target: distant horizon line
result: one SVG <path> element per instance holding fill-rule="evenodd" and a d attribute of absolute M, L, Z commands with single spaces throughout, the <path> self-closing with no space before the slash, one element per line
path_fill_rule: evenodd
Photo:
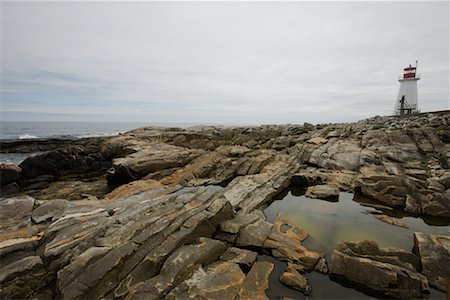
<path fill-rule="evenodd" d="M 243 122 L 231 123 L 223 122 L 225 123 L 205 122 L 192 122 L 188 121 L 182 122 L 158 121 L 160 122 L 142 121 L 101 121 L 103 120 L 95 121 L 84 121 L 86 120 L 77 121 L 45 120 L 0 120 L 0 123 L 10 123 L 14 122 L 27 123 L 117 123 L 140 124 L 146 124 L 158 126 L 159 125 L 166 125 L 171 126 L 184 124 L 182 125 L 203 126 L 250 126 L 273 125 L 301 125 L 305 123 L 308 123 L 316 125 L 322 124 L 337 123 L 351 123 L 360 121 L 372 118 L 377 116 L 382 117 L 386 117 L 397 116 L 390 114 L 388 115 L 374 115 L 360 119 L 355 121 L 327 122 L 280 122 L 260 123 L 262 122 L 254 123 L 245 123 Z M 422 111 L 415 114 L 440 113 L 450 112 L 450 108 L 447 109 L 430 111 Z"/>

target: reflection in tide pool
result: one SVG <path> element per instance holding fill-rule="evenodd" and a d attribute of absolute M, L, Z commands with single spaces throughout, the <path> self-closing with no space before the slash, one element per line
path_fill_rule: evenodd
<path fill-rule="evenodd" d="M 413 247 L 413 233 L 418 231 L 428 233 L 450 235 L 450 219 L 416 218 L 399 211 L 385 210 L 380 210 L 362 205 L 370 202 L 370 200 L 355 196 L 350 193 L 341 192 L 337 203 L 318 199 L 311 199 L 304 196 L 304 190 L 293 188 L 278 197 L 264 211 L 269 221 L 273 222 L 279 212 L 282 212 L 291 223 L 305 230 L 311 236 L 303 243 L 308 247 L 314 250 L 324 252 L 328 261 L 330 261 L 331 254 L 340 240 L 350 241 L 373 240 L 381 247 L 396 247 L 411 251 Z M 329 277 L 318 274 L 312 273 L 308 275 L 313 291 L 312 298 L 338 298 L 345 288 L 330 282 L 328 290 L 319 288 Z M 408 225 L 409 229 L 385 223 L 379 220 L 371 212 L 378 211 Z M 446 294 L 433 290 L 430 298 L 444 298 Z M 360 294 L 361 298 L 365 296 Z"/>

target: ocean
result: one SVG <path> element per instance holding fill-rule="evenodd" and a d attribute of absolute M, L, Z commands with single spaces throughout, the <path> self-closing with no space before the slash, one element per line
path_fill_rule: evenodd
<path fill-rule="evenodd" d="M 186 123 L 162 123 L 126 122 L 40 122 L 0 121 L 0 149 L 2 140 L 17 140 L 43 138 L 69 137 L 82 138 L 100 136 L 107 136 L 114 135 L 134 129 L 147 126 L 178 127 L 185 128 L 196 124 Z M 14 164 L 18 164 L 28 157 L 37 154 L 35 153 L 0 153 L 0 163 Z"/>
<path fill-rule="evenodd" d="M 2 121 L 1 123 L 0 140 L 9 139 L 28 139 L 39 138 L 62 137 L 72 137 L 81 138 L 99 136 L 115 135 L 119 133 L 146 126 L 179 127 L 188 127 L 196 124 L 182 123 L 169 123 L 117 122 L 34 122 Z"/>

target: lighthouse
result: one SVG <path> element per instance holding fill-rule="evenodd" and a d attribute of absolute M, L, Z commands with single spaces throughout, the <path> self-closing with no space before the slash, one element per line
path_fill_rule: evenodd
<path fill-rule="evenodd" d="M 401 115 L 410 114 L 418 111 L 417 83 L 420 78 L 416 73 L 417 69 L 417 60 L 415 68 L 410 65 L 404 69 L 403 76 L 399 79 L 400 87 L 398 95 L 395 102 L 394 115 Z"/>

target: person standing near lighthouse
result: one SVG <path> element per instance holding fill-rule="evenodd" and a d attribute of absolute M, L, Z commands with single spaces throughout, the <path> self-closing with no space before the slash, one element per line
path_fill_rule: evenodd
<path fill-rule="evenodd" d="M 416 60 L 416 66 L 413 68 L 410 64 L 408 67 L 404 68 L 403 77 L 399 79 L 400 84 L 400 88 L 395 103 L 394 111 L 394 115 L 401 115 L 410 114 L 418 111 L 417 81 L 421 78 L 416 74 L 418 62 Z"/>

